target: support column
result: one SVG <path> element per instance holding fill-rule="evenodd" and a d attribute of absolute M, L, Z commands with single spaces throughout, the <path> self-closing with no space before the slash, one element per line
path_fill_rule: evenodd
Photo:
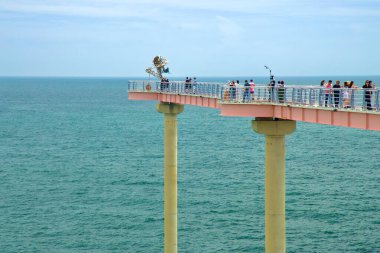
<path fill-rule="evenodd" d="M 157 111 L 164 114 L 164 227 L 165 253 L 176 253 L 178 248 L 177 237 L 177 115 L 184 111 L 184 106 L 179 104 L 160 102 L 157 106 Z"/>
<path fill-rule="evenodd" d="M 260 134 L 264 134 L 266 139 L 266 150 L 265 167 L 266 167 L 265 176 L 265 253 L 286 253 L 286 234 L 285 211 L 285 135 L 291 134 L 296 128 L 296 122 L 288 120 L 280 120 L 269 118 L 257 118 L 252 121 L 252 127 L 254 131 Z"/>

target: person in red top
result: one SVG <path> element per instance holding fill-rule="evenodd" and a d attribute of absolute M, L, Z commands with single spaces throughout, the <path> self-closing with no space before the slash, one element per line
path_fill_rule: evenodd
<path fill-rule="evenodd" d="M 254 100 L 254 89 L 255 85 L 252 79 L 251 79 L 249 84 L 250 88 L 250 92 L 251 100 Z"/>

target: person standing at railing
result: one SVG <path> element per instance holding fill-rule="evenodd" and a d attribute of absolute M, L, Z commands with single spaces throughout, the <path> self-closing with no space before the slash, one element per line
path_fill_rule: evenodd
<path fill-rule="evenodd" d="M 227 81 L 229 82 L 225 85 L 223 87 L 224 92 L 223 93 L 223 101 L 228 101 L 230 98 L 230 93 L 229 89 L 230 81 Z"/>
<path fill-rule="evenodd" d="M 364 98 L 366 105 L 367 110 L 372 110 L 371 101 L 372 92 L 371 89 L 373 88 L 372 85 L 372 81 L 368 80 L 366 80 L 366 81 L 362 88 L 364 89 Z"/>
<path fill-rule="evenodd" d="M 272 76 L 274 75 L 270 76 L 270 82 L 268 86 L 269 94 L 269 99 L 270 101 L 274 101 L 275 99 L 275 92 L 274 94 L 276 82 L 274 76 Z"/>
<path fill-rule="evenodd" d="M 284 81 L 279 81 L 278 84 L 278 99 L 279 103 L 284 103 L 285 99 L 285 85 Z"/>
<path fill-rule="evenodd" d="M 350 101 L 350 108 L 355 108 L 355 95 L 356 91 L 358 88 L 359 87 L 355 85 L 354 81 L 350 81 L 349 85 L 350 93 L 349 91 Z"/>
<path fill-rule="evenodd" d="M 334 100 L 334 104 L 335 108 L 341 107 L 339 106 L 340 104 L 340 95 L 341 91 L 340 80 L 337 80 L 334 86 L 333 87 Z"/>
<path fill-rule="evenodd" d="M 196 77 L 194 77 L 192 83 L 192 88 L 193 86 L 192 91 L 192 93 L 195 94 L 197 93 L 197 82 Z"/>
<path fill-rule="evenodd" d="M 162 80 L 164 80 L 164 88 L 167 93 L 169 90 L 169 79 L 166 78 Z"/>
<path fill-rule="evenodd" d="M 347 81 L 348 82 L 344 82 L 344 86 L 342 94 L 343 100 L 343 107 L 346 108 L 350 108 L 350 95 L 349 86 L 349 82 Z"/>
<path fill-rule="evenodd" d="M 251 100 L 254 100 L 254 89 L 255 85 L 252 79 L 251 79 L 249 84 L 250 88 L 250 96 Z"/>
<path fill-rule="evenodd" d="M 249 102 L 250 87 L 250 83 L 249 85 L 248 80 L 245 80 L 244 87 L 243 101 L 244 103 Z"/>
<path fill-rule="evenodd" d="M 229 85 L 230 101 L 234 101 L 236 98 L 236 91 L 237 87 L 235 86 L 235 82 L 232 80 Z"/>
<path fill-rule="evenodd" d="M 188 77 L 186 77 L 185 84 L 185 93 L 188 93 L 189 91 L 189 83 L 190 81 Z"/>
<path fill-rule="evenodd" d="M 323 104 L 323 99 L 325 84 L 325 80 L 322 80 L 320 84 L 319 100 L 319 106 L 322 106 Z"/>
<path fill-rule="evenodd" d="M 241 97 L 239 86 L 240 86 L 240 81 L 238 80 L 236 80 L 235 85 L 236 89 L 235 87 L 235 99 L 236 101 L 234 102 L 239 102 Z"/>
<path fill-rule="evenodd" d="M 327 84 L 325 86 L 325 107 L 326 107 L 331 104 L 331 94 L 332 84 L 332 80 L 329 80 Z"/>
<path fill-rule="evenodd" d="M 160 86 L 160 90 L 161 92 L 164 91 L 165 87 L 165 79 L 163 79 L 165 78 L 161 79 Z"/>

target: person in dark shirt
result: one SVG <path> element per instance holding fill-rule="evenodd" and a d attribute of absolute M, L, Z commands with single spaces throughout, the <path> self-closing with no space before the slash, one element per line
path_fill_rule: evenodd
<path fill-rule="evenodd" d="M 275 99 L 275 92 L 274 94 L 275 90 L 276 82 L 274 77 L 273 74 L 270 78 L 269 90 L 269 94 L 270 100 L 271 101 L 273 102 Z"/>
<path fill-rule="evenodd" d="M 189 92 L 189 88 L 190 84 L 189 86 L 190 81 L 188 77 L 186 77 L 185 84 L 185 93 L 188 93 Z"/>
<path fill-rule="evenodd" d="M 372 92 L 371 89 L 373 89 L 372 85 L 372 81 L 368 80 L 367 79 L 365 83 L 362 87 L 364 90 L 364 97 L 367 109 L 368 110 L 372 110 L 371 101 Z"/>
<path fill-rule="evenodd" d="M 279 81 L 278 84 L 278 99 L 280 103 L 284 103 L 285 99 L 285 82 L 283 81 Z"/>
<path fill-rule="evenodd" d="M 244 88 L 243 102 L 247 102 L 251 99 L 249 99 L 250 83 L 249 85 L 248 80 L 245 80 L 244 87 Z"/>
<path fill-rule="evenodd" d="M 336 108 L 338 108 L 340 103 L 340 99 L 341 89 L 340 82 L 338 79 L 335 84 L 334 86 L 333 84 L 334 96 L 334 103 Z"/>

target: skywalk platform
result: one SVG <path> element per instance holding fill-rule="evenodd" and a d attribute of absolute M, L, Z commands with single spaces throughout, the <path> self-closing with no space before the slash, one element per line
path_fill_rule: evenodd
<path fill-rule="evenodd" d="M 332 89 L 327 90 L 316 86 L 292 86 L 269 88 L 265 85 L 255 85 L 254 94 L 250 93 L 245 86 L 231 87 L 222 83 L 201 83 L 191 86 L 182 82 L 171 82 L 163 84 L 158 82 L 146 81 L 130 81 L 128 84 L 128 98 L 132 100 L 152 100 L 187 105 L 191 105 L 211 108 L 220 110 L 222 116 L 273 118 L 347 127 L 369 130 L 380 131 L 380 118 L 379 89 L 369 90 L 365 90 L 360 88 L 352 89 L 348 89 L 349 97 L 342 95 L 346 91 L 343 89 L 336 90 Z M 370 106 L 368 103 L 368 92 L 371 92 L 370 97 Z"/>

